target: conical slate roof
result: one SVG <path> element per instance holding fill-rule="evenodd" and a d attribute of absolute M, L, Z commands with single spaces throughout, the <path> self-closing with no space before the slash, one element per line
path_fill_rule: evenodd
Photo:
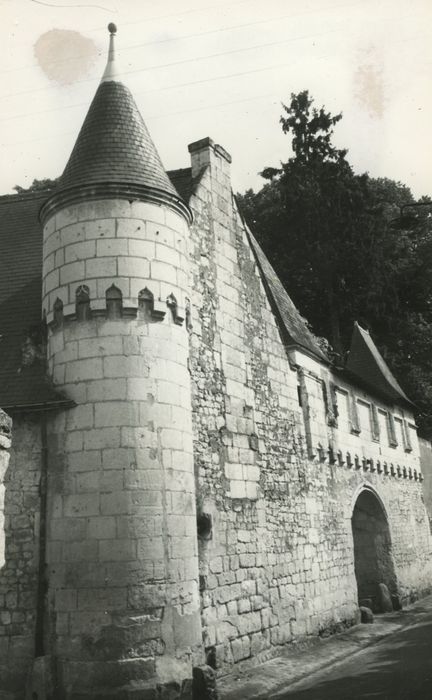
<path fill-rule="evenodd" d="M 412 404 L 391 372 L 385 361 L 379 352 L 368 331 L 360 327 L 358 323 L 355 323 L 352 337 L 350 350 L 346 365 L 346 370 L 355 377 L 359 379 L 369 387 L 389 398 L 394 401 L 403 401 Z"/>
<path fill-rule="evenodd" d="M 80 188 L 90 187 L 100 192 L 101 186 L 109 189 L 112 194 L 117 185 L 124 193 L 129 188 L 135 192 L 138 190 L 179 202 L 179 196 L 166 173 L 158 153 L 129 89 L 122 83 L 117 73 L 114 42 L 117 27 L 111 22 L 108 26 L 110 34 L 108 61 L 100 83 L 89 109 L 66 167 L 61 177 L 55 196 L 76 191 Z"/>
<path fill-rule="evenodd" d="M 99 85 L 59 184 L 59 189 L 64 190 L 72 187 L 97 183 L 121 183 L 155 188 L 171 195 L 178 196 L 165 171 L 158 153 L 129 89 L 116 79 L 105 80 Z"/>

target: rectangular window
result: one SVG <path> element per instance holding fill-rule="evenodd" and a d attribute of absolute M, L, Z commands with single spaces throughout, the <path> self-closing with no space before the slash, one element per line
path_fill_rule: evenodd
<path fill-rule="evenodd" d="M 406 428 L 407 444 L 407 451 L 411 451 L 416 448 L 417 442 L 417 430 L 416 426 L 412 424 L 405 421 Z"/>
<path fill-rule="evenodd" d="M 403 449 L 407 452 L 411 452 L 412 448 L 411 438 L 409 432 L 409 427 L 407 422 L 404 418 L 395 417 L 395 422 L 396 436 L 398 443 L 403 446 Z"/>
<path fill-rule="evenodd" d="M 358 399 L 357 402 L 357 408 L 358 412 L 360 429 L 363 437 L 370 442 L 372 439 L 372 427 L 371 412 L 371 408 L 370 404 Z"/>
<path fill-rule="evenodd" d="M 390 416 L 388 412 L 382 409 L 378 409 L 378 420 L 380 432 L 380 439 L 382 444 L 386 444 L 388 446 L 395 446 L 395 439 L 394 430 L 392 434 L 390 422 Z"/>
<path fill-rule="evenodd" d="M 351 433 L 359 434 L 361 429 L 359 416 L 356 398 L 352 392 L 351 392 L 349 396 L 349 407 L 350 429 Z"/>
<path fill-rule="evenodd" d="M 342 390 L 338 388 L 335 388 L 335 396 L 337 405 L 338 415 L 338 428 L 344 432 L 349 433 L 351 429 L 350 417 L 349 412 L 349 397 L 347 392 Z"/>
<path fill-rule="evenodd" d="M 372 437 L 374 441 L 380 441 L 380 426 L 378 416 L 378 411 L 376 406 L 373 403 L 371 406 L 371 413 L 372 433 Z"/>
<path fill-rule="evenodd" d="M 388 416 L 389 436 L 389 442 L 390 446 L 395 447 L 397 447 L 398 443 L 396 432 L 395 421 L 393 416 L 390 412 L 386 415 Z"/>

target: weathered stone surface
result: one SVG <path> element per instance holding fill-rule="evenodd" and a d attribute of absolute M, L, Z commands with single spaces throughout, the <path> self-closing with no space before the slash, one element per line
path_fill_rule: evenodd
<path fill-rule="evenodd" d="M 207 665 L 205 665 L 198 667 L 194 667 L 193 672 L 193 691 L 192 696 L 193 700 L 218 700 L 218 695 L 216 685 L 216 675 L 214 669 Z"/>
<path fill-rule="evenodd" d="M 50 415 L 46 566 L 41 567 L 49 582 L 44 633 L 63 682 L 73 687 L 67 700 L 87 700 L 98 697 L 191 700 L 193 665 L 195 685 L 205 683 L 212 698 L 214 673 L 200 666 L 205 657 L 218 674 L 237 664 L 253 664 L 279 652 L 281 646 L 314 635 L 328 636 L 358 622 L 359 616 L 372 623 L 378 582 L 385 582 L 407 602 L 429 588 L 431 576 L 429 528 L 418 479 L 401 478 L 419 468 L 413 416 L 366 393 L 293 344 L 283 329 L 259 261 L 232 196 L 227 153 L 207 140 L 191 148 L 194 191 L 191 200 L 195 220 L 189 234 L 183 220 L 157 203 L 115 200 L 85 202 L 58 213 L 45 229 L 45 303 L 50 323 L 58 296 L 62 300 L 64 317 L 49 331 L 48 366 L 54 382 L 77 403 L 71 410 Z M 36 615 L 39 565 L 42 480 L 40 426 L 35 418 L 17 418 L 15 446 L 0 503 L 5 512 L 6 562 L 0 573 L 0 676 L 15 700 L 22 700 L 25 678 L 35 652 Z M 75 294 L 87 286 L 92 315 L 78 319 Z M 9 439 L 0 422 L 0 456 L 4 468 Z M 389 445 L 389 428 L 400 431 Z M 196 511 L 202 515 L 197 533 Z"/>
<path fill-rule="evenodd" d="M 392 594 L 391 596 L 391 600 L 393 608 L 393 610 L 398 611 L 402 609 L 402 603 L 399 595 L 397 594 Z"/>
<path fill-rule="evenodd" d="M 393 611 L 392 597 L 391 596 L 387 586 L 383 583 L 378 584 L 378 604 L 380 611 L 384 613 Z"/>
<path fill-rule="evenodd" d="M 361 606 L 360 608 L 361 618 L 361 623 L 365 624 L 369 624 L 373 623 L 374 619 L 372 610 L 370 608 Z"/>

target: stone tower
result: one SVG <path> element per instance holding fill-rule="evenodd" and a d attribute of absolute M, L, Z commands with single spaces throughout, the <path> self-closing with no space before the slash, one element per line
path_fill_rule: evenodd
<path fill-rule="evenodd" d="M 52 655 L 57 698 L 136 697 L 153 699 L 156 686 L 161 696 L 189 698 L 192 665 L 200 660 L 201 642 L 192 443 L 190 380 L 188 369 L 188 337 L 184 320 L 188 297 L 188 228 L 192 215 L 170 182 L 131 94 L 117 76 L 114 58 L 115 25 L 110 25 L 109 61 L 58 187 L 40 211 L 44 229 L 43 306 L 49 328 L 48 351 L 49 371 L 56 385 L 77 405 L 48 422 L 49 460 L 47 566 L 48 591 L 45 648 Z"/>

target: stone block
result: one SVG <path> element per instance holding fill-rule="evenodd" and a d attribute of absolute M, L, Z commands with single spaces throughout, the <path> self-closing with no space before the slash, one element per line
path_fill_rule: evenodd
<path fill-rule="evenodd" d="M 66 383 L 97 379 L 101 379 L 103 377 L 102 366 L 102 360 L 99 358 L 93 358 L 89 359 L 85 359 L 73 361 L 67 364 L 66 369 Z"/>
<path fill-rule="evenodd" d="M 392 599 L 388 587 L 383 583 L 379 583 L 377 589 L 378 587 L 377 594 L 377 602 L 380 612 L 384 613 L 393 611 Z"/>
<path fill-rule="evenodd" d="M 85 540 L 87 541 L 73 542 L 69 542 L 63 543 L 62 548 L 63 553 L 62 558 L 64 562 L 93 562 L 97 560 L 97 541 Z"/>
<path fill-rule="evenodd" d="M 157 537 L 147 537 L 137 540 L 137 551 L 138 559 L 161 560 L 164 558 L 164 543 L 161 536 Z"/>
<path fill-rule="evenodd" d="M 110 540 L 99 540 L 99 561 L 103 562 L 118 561 L 125 561 L 136 560 L 137 556 L 137 544 L 134 540 L 126 539 L 121 540 L 117 539 Z"/>
<path fill-rule="evenodd" d="M 193 668 L 193 686 L 192 697 L 201 700 L 218 700 L 218 695 L 216 685 L 216 675 L 214 669 L 207 665 Z"/>
<path fill-rule="evenodd" d="M 131 495 L 127 492 L 121 492 L 117 493 L 100 494 L 100 507 L 102 515 L 118 515 L 130 513 L 132 508 Z"/>
<path fill-rule="evenodd" d="M 106 336 L 102 338 L 98 337 L 82 339 L 78 341 L 78 357 L 81 359 L 92 357 L 101 357 L 122 354 L 123 350 L 122 336 Z"/>
<path fill-rule="evenodd" d="M 124 401 L 106 401 L 102 403 L 97 403 L 95 406 L 95 427 L 100 428 L 113 426 L 131 426 L 138 425 L 138 407 L 132 403 Z"/>
<path fill-rule="evenodd" d="M 73 282 L 77 282 L 81 281 L 85 279 L 85 263 L 82 261 L 77 261 L 66 264 L 60 268 L 60 285 L 67 285 Z"/>
<path fill-rule="evenodd" d="M 127 393 L 127 389 L 126 380 L 121 378 L 108 378 L 89 382 L 87 386 L 87 397 L 88 401 L 94 401 L 119 400 L 126 399 Z"/>
<path fill-rule="evenodd" d="M 93 429 L 85 432 L 83 437 L 84 441 L 84 450 L 98 450 L 104 448 L 115 448 L 120 446 L 120 428 L 116 427 L 106 427 L 104 428 Z"/>
<path fill-rule="evenodd" d="M 130 255 L 136 258 L 143 258 L 149 260 L 155 259 L 155 249 L 156 251 L 155 243 L 152 241 L 139 239 L 129 238 L 128 245 L 129 255 Z"/>
<path fill-rule="evenodd" d="M 116 537 L 117 527 L 115 516 L 99 516 L 97 517 L 91 517 L 87 518 L 86 522 L 88 537 L 91 539 L 112 539 Z"/>
<path fill-rule="evenodd" d="M 45 294 L 49 293 L 50 291 L 59 287 L 60 279 L 59 270 L 55 269 L 47 274 L 44 280 L 44 290 Z"/>
<path fill-rule="evenodd" d="M 393 608 L 393 610 L 398 611 L 402 609 L 402 604 L 400 596 L 397 594 L 392 594 L 391 597 L 392 604 Z"/>
<path fill-rule="evenodd" d="M 230 487 L 229 485 L 230 490 L 229 494 L 231 498 L 237 498 L 241 499 L 243 498 L 247 498 L 247 485 L 245 481 L 241 480 L 230 480 Z"/>
<path fill-rule="evenodd" d="M 79 610 L 100 611 L 126 610 L 127 590 L 125 587 L 110 587 L 108 588 L 87 588 L 78 591 L 78 604 L 77 606 Z"/>
<path fill-rule="evenodd" d="M 365 624 L 369 624 L 373 623 L 374 619 L 372 610 L 371 609 L 367 607 L 362 606 L 358 609 L 360 609 L 361 619 L 361 623 Z"/>
<path fill-rule="evenodd" d="M 126 256 L 128 255 L 128 241 L 124 239 L 114 238 L 100 238 L 96 242 L 96 253 L 97 257 Z"/>
<path fill-rule="evenodd" d="M 79 494 L 66 495 L 63 500 L 64 514 L 66 517 L 87 516 L 95 515 L 99 513 L 99 499 L 97 494 L 92 494 L 81 493 Z"/>
<path fill-rule="evenodd" d="M 93 258 L 96 254 L 96 245 L 94 241 L 80 241 L 73 244 L 68 245 L 64 248 L 65 262 L 66 264 L 78 261 L 86 260 L 88 258 Z"/>
<path fill-rule="evenodd" d="M 101 452 L 98 450 L 89 450 L 85 451 L 73 452 L 67 455 L 67 465 L 70 472 L 94 471 L 101 468 L 102 461 L 101 456 Z"/>
<path fill-rule="evenodd" d="M 107 277 L 111 279 L 115 278 L 117 275 L 117 259 L 111 256 L 111 257 L 96 258 L 90 259 L 85 262 L 85 278 L 84 275 L 80 279 L 89 279 L 101 277 Z"/>
<path fill-rule="evenodd" d="M 56 612 L 75 610 L 77 607 L 77 591 L 73 589 L 60 589 L 55 592 L 55 608 Z"/>
<path fill-rule="evenodd" d="M 80 405 L 73 408 L 67 413 L 67 426 L 68 430 L 79 430 L 93 427 L 93 404 L 83 404 L 85 405 Z"/>

